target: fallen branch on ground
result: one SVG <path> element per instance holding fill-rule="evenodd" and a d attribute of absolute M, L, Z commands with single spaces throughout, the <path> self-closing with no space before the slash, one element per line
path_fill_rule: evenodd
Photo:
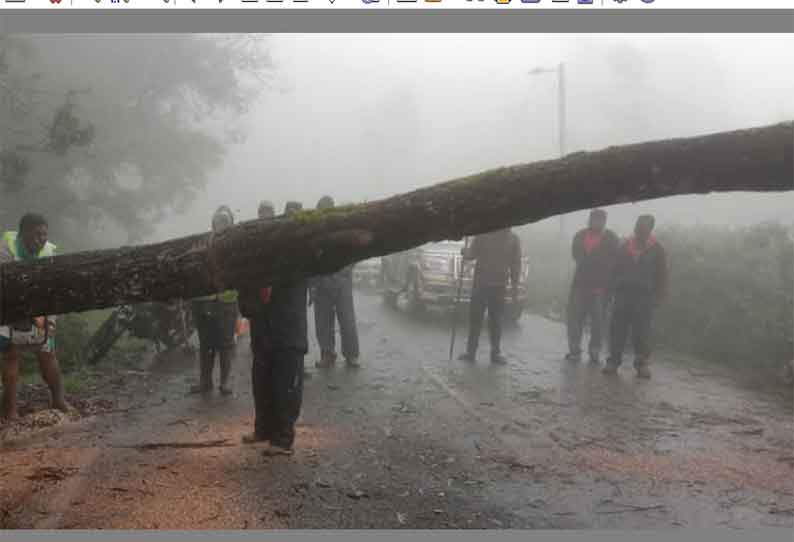
<path fill-rule="evenodd" d="M 70 467 L 63 467 L 43 466 L 37 468 L 34 472 L 26 477 L 27 479 L 37 481 L 60 481 L 73 474 L 78 470 Z"/>

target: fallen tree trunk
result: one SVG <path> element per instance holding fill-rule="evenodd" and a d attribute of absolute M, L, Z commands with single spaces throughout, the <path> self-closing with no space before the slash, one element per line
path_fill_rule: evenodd
<path fill-rule="evenodd" d="M 411 248 L 434 240 L 453 239 L 544 219 L 555 215 L 598 206 L 688 194 L 734 191 L 788 191 L 793 189 L 792 154 L 794 123 L 789 122 L 760 128 L 610 148 L 597 152 L 572 154 L 561 159 L 497 169 L 369 203 L 319 211 L 306 211 L 289 218 L 281 217 L 269 223 L 256 220 L 241 223 L 216 236 L 206 233 L 144 246 L 71 254 L 29 263 L 13 263 L 0 266 L 0 324 L 37 314 L 61 314 L 152 300 L 163 301 L 190 297 L 248 285 L 275 284 L 299 277 L 332 272 L 350 263 Z"/>

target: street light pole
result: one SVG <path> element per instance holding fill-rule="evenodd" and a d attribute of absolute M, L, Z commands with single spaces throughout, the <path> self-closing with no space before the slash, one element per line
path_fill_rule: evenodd
<path fill-rule="evenodd" d="M 554 68 L 536 68 L 530 71 L 528 75 L 537 75 L 545 73 L 556 73 L 558 81 L 558 135 L 559 155 L 561 159 L 566 154 L 566 100 L 565 77 L 565 64 L 561 62 Z M 559 220 L 559 238 L 561 254 L 561 259 L 564 259 L 567 252 L 563 247 L 563 241 L 565 237 L 565 219 L 564 215 L 560 215 Z M 566 268 L 566 276 L 570 279 L 570 260 Z M 560 266 L 561 271 L 563 266 L 562 260 Z"/>
<path fill-rule="evenodd" d="M 558 84 L 558 124 L 559 154 L 561 159 L 565 155 L 566 149 L 566 104 L 565 81 L 565 66 L 562 62 L 557 66 Z M 560 242 L 564 241 L 565 229 L 565 224 L 564 215 L 560 215 Z"/>

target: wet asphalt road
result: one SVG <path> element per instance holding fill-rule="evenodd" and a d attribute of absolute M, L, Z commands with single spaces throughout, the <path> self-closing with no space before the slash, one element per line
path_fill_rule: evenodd
<path fill-rule="evenodd" d="M 114 398 L 131 408 L 4 449 L 0 463 L 8 503 L 4 523 L 9 527 L 215 529 L 278 528 L 507 528 L 530 529 L 569 528 L 792 527 L 794 512 L 793 428 L 791 403 L 739 388 L 725 377 L 661 361 L 655 364 L 651 381 L 636 380 L 629 362 L 616 377 L 604 377 L 595 366 L 565 362 L 564 328 L 556 323 L 526 314 L 518 328 L 505 330 L 504 349 L 511 363 L 503 367 L 489 364 L 487 332 L 483 335 L 477 364 L 448 361 L 450 322 L 433 314 L 419 317 L 385 307 L 377 296 L 358 295 L 357 308 L 364 368 L 352 371 L 342 365 L 324 372 L 312 368 L 318 352 L 313 338 L 307 362 L 313 377 L 307 381 L 294 457 L 264 458 L 259 449 L 239 444 L 240 436 L 251 429 L 250 355 L 246 344 L 239 344 L 234 383 L 235 396 L 202 398 L 184 394 L 198 371 L 193 361 L 178 357 L 158 363 L 148 374 L 132 377 Z M 55 466 L 67 473 L 60 479 L 29 482 L 28 475 L 43 466 Z M 207 448 L 134 449 L 129 446 L 158 442 L 205 443 Z M 465 321 L 458 329 L 457 355 L 464 346 Z"/>

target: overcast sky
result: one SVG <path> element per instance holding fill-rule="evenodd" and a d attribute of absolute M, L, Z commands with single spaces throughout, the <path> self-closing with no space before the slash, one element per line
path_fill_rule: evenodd
<path fill-rule="evenodd" d="M 258 108 L 240 122 L 249 135 L 246 142 L 231 149 L 226 164 L 188 214 L 164 224 L 157 239 L 208 230 L 212 212 L 220 204 L 230 205 L 241 219 L 254 218 L 259 200 L 269 198 L 280 208 L 292 198 L 311 208 L 325 192 L 344 203 L 379 198 L 489 168 L 557 157 L 557 84 L 554 75 L 529 77 L 528 69 L 565 62 L 567 82 L 567 151 L 595 150 L 612 145 L 742 128 L 794 119 L 794 35 L 409 35 L 274 35 L 271 46 L 279 69 L 277 89 L 267 94 Z M 749 224 L 773 218 L 793 222 L 794 194 L 781 195 L 738 194 L 682 197 L 610 208 L 610 222 L 617 230 L 627 230 L 638 213 L 655 212 L 659 223 Z M 567 217 L 570 230 L 584 223 L 583 212 Z M 556 218 L 532 227 L 557 229 Z"/>

